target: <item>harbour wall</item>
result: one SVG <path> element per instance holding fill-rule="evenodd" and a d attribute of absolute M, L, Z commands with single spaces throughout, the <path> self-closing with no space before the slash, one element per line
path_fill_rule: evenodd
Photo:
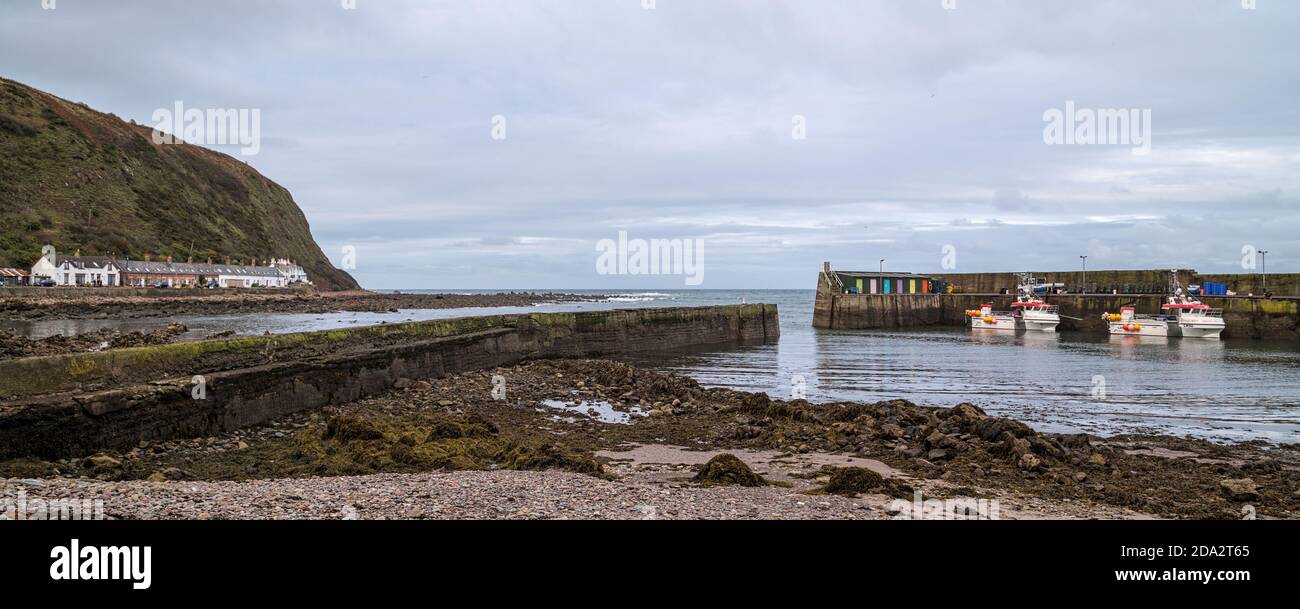
<path fill-rule="evenodd" d="M 980 308 L 983 303 L 992 304 L 995 310 L 1009 310 L 1014 298 L 1010 296 L 960 293 L 935 295 L 865 295 L 837 293 L 822 274 L 814 307 L 813 324 L 817 328 L 836 329 L 872 329 L 929 326 L 963 326 L 969 323 L 966 311 Z M 1300 341 L 1300 300 L 1233 297 L 1203 297 L 1203 301 L 1210 306 L 1223 309 L 1226 328 L 1223 338 L 1250 338 Z M 1062 317 L 1060 331 L 1108 333 L 1107 324 L 1100 318 L 1103 313 L 1117 313 L 1122 306 L 1134 306 L 1139 314 L 1157 314 L 1166 301 L 1163 295 L 1068 294 L 1046 296 L 1047 302 L 1059 306 Z"/>
<path fill-rule="evenodd" d="M 1168 292 L 1169 270 L 1090 270 L 1085 273 L 1081 271 L 1053 272 L 1035 272 L 1034 276 L 1048 283 L 1062 283 L 1071 292 L 1106 293 L 1118 292 L 1122 294 L 1163 294 Z M 1018 284 L 1016 273 L 958 273 L 936 274 L 929 276 L 947 282 L 958 293 L 995 294 L 1005 290 L 1014 294 Z M 1214 282 L 1227 284 L 1229 290 L 1243 296 L 1249 294 L 1264 295 L 1263 276 L 1258 273 L 1238 274 L 1200 274 L 1193 270 L 1177 270 L 1179 281 L 1185 286 Z M 1300 296 L 1300 274 L 1268 274 L 1267 289 L 1276 296 Z"/>
<path fill-rule="evenodd" d="M 433 378 L 513 364 L 528 358 L 616 356 L 620 354 L 707 345 L 776 340 L 780 333 L 775 305 L 740 305 L 715 307 L 492 316 L 274 336 L 209 341 L 0 362 L 0 450 L 0 458 L 31 456 L 49 459 L 83 455 L 97 450 L 129 448 L 140 442 L 210 436 L 299 411 L 346 403 L 388 391 L 402 379 Z M 202 381 L 202 399 L 196 399 L 196 381 Z"/>
<path fill-rule="evenodd" d="M 1261 274 L 1211 274 L 1198 276 L 1201 282 L 1214 282 L 1226 284 L 1228 289 L 1239 295 L 1245 295 L 1249 294 L 1260 295 L 1265 294 L 1265 288 L 1275 296 L 1300 296 L 1300 274 L 1290 273 L 1286 274 L 1269 274 L 1266 279 Z"/>

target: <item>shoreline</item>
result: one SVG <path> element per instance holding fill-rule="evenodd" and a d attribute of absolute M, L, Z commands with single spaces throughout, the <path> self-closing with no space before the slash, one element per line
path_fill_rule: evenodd
<path fill-rule="evenodd" d="M 593 297 L 561 293 L 514 292 L 495 294 L 403 294 L 362 291 L 332 292 L 276 291 L 236 292 L 175 289 L 166 296 L 121 295 L 99 293 L 94 289 L 49 288 L 50 292 L 36 296 L 7 294 L 0 288 L 0 319 L 16 321 L 67 320 L 96 320 L 122 318 L 146 318 L 271 313 L 395 312 L 400 309 L 435 309 L 527 306 L 541 303 L 588 301 Z"/>
<path fill-rule="evenodd" d="M 554 359 L 431 379 L 402 379 L 395 390 L 352 403 L 294 414 L 215 437 L 147 443 L 125 452 L 100 453 L 50 462 L 21 458 L 0 463 L 0 498 L 17 493 L 106 498 L 106 506 L 125 503 L 139 508 L 114 508 L 121 517 L 254 518 L 334 517 L 323 504 L 357 497 L 360 518 L 643 518 L 636 505 L 655 505 L 661 518 L 892 518 L 891 504 L 918 492 L 929 499 L 974 498 L 1000 501 L 1005 518 L 1218 518 L 1300 518 L 1300 445 L 1226 444 L 1164 436 L 1094 436 L 1039 433 L 1020 422 L 986 415 L 977 407 L 933 408 L 904 402 L 812 404 L 772 399 L 763 394 L 704 388 L 693 380 L 608 360 Z M 721 454 L 734 454 L 774 485 L 755 489 L 701 485 L 690 480 L 702 463 Z M 877 473 L 851 497 L 817 494 L 837 472 L 862 470 Z M 496 377 L 506 380 L 507 400 L 493 399 Z M 408 505 L 391 497 L 410 490 L 419 500 Z M 498 512 L 497 505 L 520 504 L 522 514 Z M 214 496 L 232 501 L 225 511 L 211 507 Z M 635 503 L 647 497 L 664 497 L 659 503 Z M 570 497 L 562 508 L 555 497 Z"/>

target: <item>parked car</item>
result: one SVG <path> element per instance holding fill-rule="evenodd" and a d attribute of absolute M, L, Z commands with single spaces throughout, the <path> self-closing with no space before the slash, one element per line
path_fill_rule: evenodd
<path fill-rule="evenodd" d="M 56 281 L 50 278 L 46 278 L 35 282 L 32 284 L 38 287 L 55 287 L 58 285 Z"/>
<path fill-rule="evenodd" d="M 167 289 L 172 286 L 168 283 L 164 281 L 163 282 L 159 282 L 153 285 L 154 288 L 161 289 Z"/>

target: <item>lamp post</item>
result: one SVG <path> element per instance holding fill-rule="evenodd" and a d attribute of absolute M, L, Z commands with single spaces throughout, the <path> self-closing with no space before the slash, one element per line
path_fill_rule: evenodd
<path fill-rule="evenodd" d="M 1086 293 L 1086 269 L 1087 271 L 1086 263 L 1088 256 L 1086 255 L 1082 255 L 1078 257 L 1080 257 L 1083 263 L 1082 286 L 1080 293 Z"/>
<path fill-rule="evenodd" d="M 1260 250 L 1262 273 L 1262 291 L 1267 295 L 1267 279 L 1266 256 L 1269 252 L 1266 250 Z"/>

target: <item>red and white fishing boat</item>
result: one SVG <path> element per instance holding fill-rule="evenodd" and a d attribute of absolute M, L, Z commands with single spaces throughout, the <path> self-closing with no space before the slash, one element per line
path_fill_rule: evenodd
<path fill-rule="evenodd" d="M 1040 332 L 1055 332 L 1060 322 L 1059 307 L 1049 304 L 1035 294 L 1039 286 L 1031 274 L 1023 273 L 1020 277 L 1020 284 L 1017 291 L 1017 300 L 1011 304 L 1011 312 L 994 312 L 991 304 L 983 304 L 979 310 L 967 312 L 973 329 L 983 329 Z"/>
<path fill-rule="evenodd" d="M 1206 305 L 1188 295 L 1178 281 L 1176 273 L 1171 273 L 1171 295 L 1166 304 L 1162 305 L 1162 315 L 1137 315 L 1134 307 L 1123 307 L 1119 314 L 1104 313 L 1103 318 L 1107 320 L 1111 335 L 1121 335 L 1199 338 L 1218 339 L 1226 326 L 1221 310 Z"/>

